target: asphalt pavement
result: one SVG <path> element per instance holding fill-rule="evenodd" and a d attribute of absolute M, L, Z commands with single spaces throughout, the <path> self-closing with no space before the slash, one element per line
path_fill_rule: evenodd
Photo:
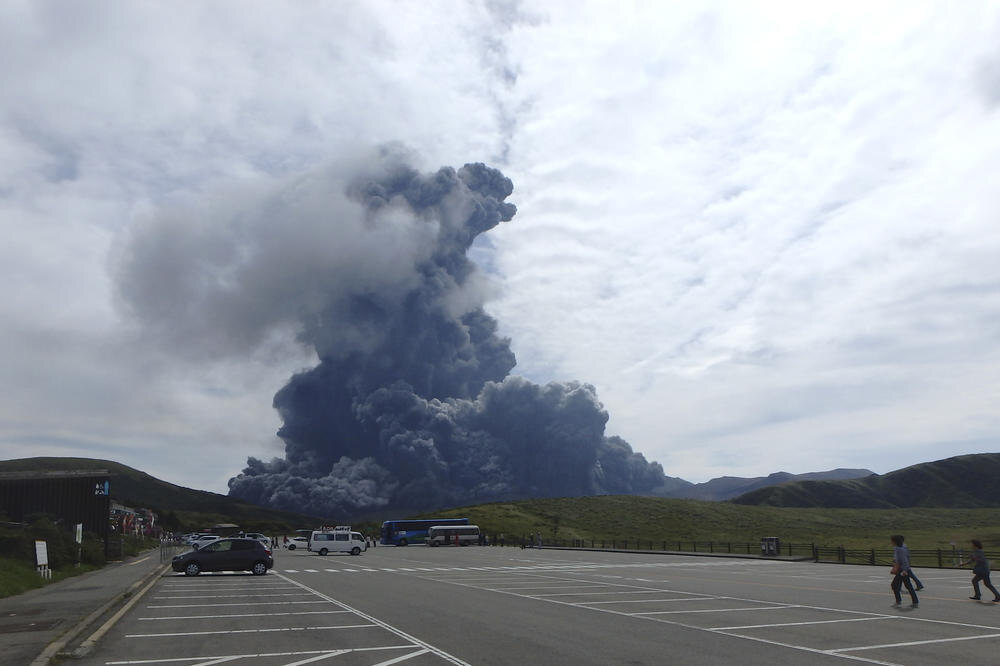
<path fill-rule="evenodd" d="M 97 571 L 70 578 L 18 595 L 0 599 L 0 661 L 6 664 L 44 664 L 58 654 L 71 652 L 148 583 L 165 571 L 165 565 L 161 565 L 159 550 L 154 550 L 118 563 L 112 563 Z"/>
<path fill-rule="evenodd" d="M 229 572 L 189 577 L 163 570 L 155 553 L 0 603 L 7 629 L 0 628 L 0 662 L 41 666 L 49 655 L 73 655 L 78 666 L 142 664 L 244 664 L 255 666 L 294 666 L 331 660 L 343 666 L 508 664 L 523 661 L 551 664 L 781 664 L 860 662 L 896 666 L 936 666 L 942 662 L 994 664 L 1000 649 L 1000 605 L 968 601 L 969 571 L 920 569 L 925 586 L 919 607 L 892 606 L 887 567 L 849 566 L 755 558 L 683 557 L 663 554 L 497 548 L 433 548 L 417 547 L 372 549 L 358 558 L 277 550 L 274 569 L 265 576 Z M 7 648 L 1 642 L 12 637 L 20 642 Z"/>
<path fill-rule="evenodd" d="M 549 664 L 701 664 L 738 663 L 744 666 L 853 663 L 913 666 L 937 666 L 943 662 L 994 664 L 1000 648 L 1000 605 L 968 601 L 969 571 L 919 570 L 925 585 L 919 608 L 892 606 L 887 567 L 851 566 L 745 558 L 681 557 L 671 555 L 501 548 L 435 548 L 413 547 L 372 549 L 360 556 L 319 556 L 302 551 L 276 551 L 275 568 L 264 577 L 241 573 L 219 573 L 188 577 L 170 572 L 150 578 L 146 594 L 136 595 L 91 651 L 76 655 L 76 666 L 245 664 L 249 666 L 295 666 L 327 661 L 345 666 L 510 664 L 525 661 Z"/>

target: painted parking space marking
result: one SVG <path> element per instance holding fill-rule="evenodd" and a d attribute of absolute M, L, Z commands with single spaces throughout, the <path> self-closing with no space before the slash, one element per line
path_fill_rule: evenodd
<path fill-rule="evenodd" d="M 993 640 L 1000 638 L 1000 627 L 983 626 L 890 614 L 713 595 L 656 587 L 641 586 L 623 581 L 649 582 L 579 571 L 576 576 L 590 576 L 583 578 L 539 572 L 530 574 L 520 571 L 511 571 L 510 585 L 504 586 L 494 578 L 485 579 L 474 576 L 426 576 L 431 580 L 466 587 L 629 617 L 644 621 L 658 622 L 811 653 L 888 666 L 900 666 L 897 662 L 879 659 L 862 653 L 877 650 L 891 650 L 905 647 L 953 643 L 957 641 Z M 745 632 L 762 631 L 780 631 L 791 628 L 806 629 L 832 624 L 863 627 L 880 620 L 896 620 L 893 624 L 901 634 L 912 630 L 912 622 L 928 622 L 953 626 L 954 631 L 975 632 L 975 634 L 915 641 L 837 647 L 825 649 L 808 644 L 808 635 L 795 641 L 774 640 Z M 703 626 L 687 618 L 703 618 L 698 622 L 738 612 L 759 614 L 763 611 L 807 614 L 804 618 L 752 624 L 718 623 L 714 626 Z M 613 604 L 670 603 L 713 601 L 725 603 L 724 607 L 645 611 L 640 606 L 627 610 Z M 526 576 L 538 580 L 540 586 L 564 587 L 566 591 L 535 594 L 526 591 L 541 588 L 527 587 Z M 658 599 L 610 598 L 637 593 L 659 595 Z M 596 577 L 608 581 L 595 587 L 606 587 L 607 591 L 580 588 L 596 582 Z M 808 619 L 808 613 L 835 614 L 828 618 Z M 842 642 L 850 641 L 850 633 L 837 635 Z M 606 595 L 604 600 L 591 599 L 597 595 Z M 664 598 L 664 594 L 682 596 Z"/>
<path fill-rule="evenodd" d="M 270 628 L 225 630 L 211 631 L 177 632 L 146 634 L 126 634 L 124 638 L 151 638 L 212 635 L 229 634 L 241 634 L 264 633 L 310 631 L 351 629 L 380 627 L 376 624 L 360 624 L 356 625 L 343 625 L 308 627 L 292 627 Z"/>
<path fill-rule="evenodd" d="M 709 627 L 709 629 L 716 631 L 729 631 L 766 628 L 798 626 L 851 622 L 866 622 L 890 620 L 895 620 L 902 619 L 897 616 L 877 616 L 874 617 L 850 618 L 801 622 L 762 624 L 737 626 L 719 627 Z"/>
<path fill-rule="evenodd" d="M 230 614 L 210 615 L 194 615 L 151 617 L 143 617 L 135 618 L 139 621 L 187 620 L 193 619 L 198 620 L 249 617 L 265 617 L 288 616 L 329 614 L 347 613 L 349 611 L 339 610 L 325 610 L 321 611 L 270 612 L 264 613 Z"/>
<path fill-rule="evenodd" d="M 875 645 L 861 646 L 829 650 L 828 652 L 837 654 L 841 653 L 881 649 L 886 649 L 955 642 L 996 638 L 1000 638 L 1000 633 L 988 634 L 927 640 Z"/>
<path fill-rule="evenodd" d="M 150 605 L 146 608 L 185 608 L 208 607 L 214 608 L 219 607 L 234 606 L 238 607 L 259 606 L 285 605 L 298 604 L 312 604 L 325 603 L 322 601 L 306 600 L 302 601 L 259 602 L 247 603 L 215 604 L 217 603 L 207 604 L 180 604 Z"/>
<path fill-rule="evenodd" d="M 613 604 L 644 603 L 675 602 L 703 601 L 707 599 L 723 599 L 724 597 L 713 596 L 709 597 L 701 596 L 689 596 L 687 597 L 679 597 L 655 599 L 637 599 L 584 602 L 578 602 L 579 605 L 586 606 L 590 605 Z M 623 594 L 628 594 L 628 592 L 608 592 L 595 594 L 612 594 L 616 595 Z M 634 592 L 634 594 L 652 594 L 652 591 L 643 591 L 641 592 Z M 557 595 L 537 595 L 540 596 L 559 596 Z"/>
<path fill-rule="evenodd" d="M 257 594 L 249 590 L 242 594 L 199 595 L 162 596 L 152 597 L 156 600 L 175 599 L 202 599 L 225 598 L 244 598 L 251 597 L 255 599 L 260 598 L 286 597 L 295 596 L 303 596 L 304 592 L 296 592 L 273 594 Z"/>
<path fill-rule="evenodd" d="M 355 614 L 362 618 L 380 626 L 401 638 L 420 646 L 439 657 L 457 666 L 470 666 L 468 663 L 444 651 L 416 638 L 405 632 L 335 599 L 324 594 L 299 582 L 284 578 L 289 582 L 297 585 L 323 599 Z"/>
<path fill-rule="evenodd" d="M 209 588 L 189 588 L 177 583 L 170 584 L 168 592 L 152 599 L 145 607 L 155 612 L 134 619 L 138 624 L 122 634 L 121 639 L 148 653 L 148 641 L 209 637 L 212 642 L 229 636 L 238 637 L 245 651 L 251 636 L 301 635 L 300 643 L 309 636 L 307 648 L 318 642 L 321 649 L 281 652 L 249 651 L 231 654 L 187 656 L 182 653 L 172 657 L 145 659 L 126 659 L 106 664 L 133 664 L 184 663 L 193 666 L 208 666 L 258 659 L 283 658 L 283 666 L 314 664 L 353 653 L 379 655 L 378 650 L 395 651 L 396 655 L 364 660 L 372 666 L 387 666 L 421 658 L 425 664 L 428 657 L 458 666 L 469 666 L 464 661 L 301 583 L 274 572 L 281 580 L 284 588 L 295 592 L 263 592 L 253 584 L 220 590 Z M 332 640 L 322 636 L 342 633 L 350 642 L 363 641 L 360 647 L 346 647 L 340 639 L 336 647 L 322 645 Z M 174 608 L 211 608 L 199 615 L 167 614 Z M 242 596 L 246 600 L 239 603 L 210 601 Z M 150 628 L 162 624 L 162 631 L 136 631 L 140 624 Z M 282 620 L 297 626 L 279 626 Z M 319 626 L 310 626 L 314 618 L 319 619 Z M 166 603 L 174 600 L 196 603 Z M 291 604 L 319 604 L 305 607 Z M 261 612 L 254 612 L 253 607 L 261 607 Z M 288 599 L 297 596 L 311 599 Z M 207 594 L 216 590 L 221 594 Z M 182 590 L 190 593 L 180 596 Z M 315 570 L 302 573 L 319 573 Z"/>
<path fill-rule="evenodd" d="M 293 657 L 312 655 L 323 658 L 351 653 L 359 653 L 380 651 L 413 649 L 414 645 L 393 645 L 361 648 L 322 650 L 296 651 L 261 653 L 247 653 L 227 655 L 163 658 L 159 659 L 124 660 L 105 662 L 109 666 L 115 666 L 188 662 L 200 662 L 197 666 L 206 666 L 239 659 Z M 422 655 L 426 651 L 422 649 L 418 652 Z M 417 656 L 416 652 L 411 656 Z"/>
<path fill-rule="evenodd" d="M 750 611 L 755 611 L 782 610 L 790 608 L 802 608 L 798 605 L 778 605 L 774 606 L 761 606 L 711 609 L 691 609 L 664 611 L 651 611 L 628 613 L 633 616 L 669 615 L 677 614 L 716 613 Z"/>

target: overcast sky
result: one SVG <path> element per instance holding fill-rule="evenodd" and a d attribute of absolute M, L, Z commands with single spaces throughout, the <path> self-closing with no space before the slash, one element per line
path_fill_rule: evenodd
<path fill-rule="evenodd" d="M 0 457 L 75 456 L 113 459 L 180 485 L 222 492 L 250 455 L 269 459 L 283 451 L 271 399 L 293 373 L 316 362 L 285 327 L 240 344 L 241 354 L 200 355 L 136 321 L 122 300 L 121 258 L 133 230 L 152 219 L 177 219 L 239 191 L 260 191 L 388 142 L 401 142 L 420 156 L 425 171 L 483 161 L 513 179 L 517 216 L 477 241 L 473 254 L 495 292 L 487 306 L 518 357 L 517 373 L 537 382 L 580 380 L 593 384 L 610 416 L 607 433 L 622 436 L 669 475 L 691 480 L 861 466 L 880 473 L 954 455 L 1000 449 L 1000 3 L 807 3 L 353 2 L 59 2 L 7 0 L 0 7 Z"/>

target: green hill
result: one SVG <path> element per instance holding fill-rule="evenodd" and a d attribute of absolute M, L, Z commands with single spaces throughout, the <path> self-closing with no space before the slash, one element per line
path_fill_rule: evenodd
<path fill-rule="evenodd" d="M 644 549 L 648 542 L 677 546 L 677 541 L 707 543 L 758 544 L 762 536 L 779 536 L 783 541 L 801 544 L 841 545 L 860 548 L 887 547 L 889 534 L 903 533 L 913 548 L 950 548 L 952 543 L 966 544 L 969 538 L 976 537 L 989 544 L 1000 544 L 1000 514 L 994 509 L 909 508 L 905 509 L 859 509 L 793 508 L 739 505 L 734 503 L 632 496 L 597 496 L 593 497 L 540 499 L 479 505 L 434 512 L 433 517 L 467 517 L 489 534 L 504 534 L 510 539 L 539 532 L 547 539 L 577 539 L 601 541 L 642 539 Z"/>
<path fill-rule="evenodd" d="M 801 481 L 763 488 L 742 495 L 730 501 L 738 504 L 781 507 L 870 508 L 938 507 L 957 508 L 1000 507 L 1000 453 L 966 455 L 915 465 L 882 475 L 874 475 L 860 479 L 837 481 Z"/>
<path fill-rule="evenodd" d="M 234 523 L 247 530 L 268 533 L 289 533 L 298 528 L 309 528 L 325 522 L 320 518 L 258 506 L 220 494 L 177 486 L 130 467 L 112 461 L 86 458 L 36 457 L 0 461 L 0 472 L 50 471 L 63 470 L 107 470 L 111 473 L 110 494 L 113 499 L 133 508 L 148 508 L 157 513 L 167 528 L 187 531 L 200 529 L 215 524 Z"/>

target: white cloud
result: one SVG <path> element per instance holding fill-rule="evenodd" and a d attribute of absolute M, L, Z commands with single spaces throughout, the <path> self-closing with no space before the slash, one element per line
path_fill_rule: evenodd
<path fill-rule="evenodd" d="M 0 457 L 76 454 L 114 458 L 176 482 L 219 490 L 247 456 L 279 453 L 269 398 L 310 357 L 283 338 L 240 363 L 193 364 L 135 344 L 130 323 L 117 306 L 111 280 L 114 249 L 132 226 L 256 182 L 281 179 L 335 160 L 358 147 L 400 139 L 425 157 L 426 167 L 488 161 L 513 178 L 519 214 L 479 248 L 504 290 L 490 308 L 513 341 L 521 372 L 535 380 L 578 379 L 594 383 L 611 415 L 610 429 L 675 475 L 687 478 L 867 466 L 880 472 L 934 457 L 995 448 L 1000 280 L 995 212 L 1000 146 L 996 79 L 1000 18 L 996 4 L 916 5 L 707 3 L 700 6 L 546 3 L 542 9 L 492 3 L 335 4 L 215 3 L 204 5 L 21 2 L 0 6 L 0 218 L 4 326 L 0 328 Z"/>

